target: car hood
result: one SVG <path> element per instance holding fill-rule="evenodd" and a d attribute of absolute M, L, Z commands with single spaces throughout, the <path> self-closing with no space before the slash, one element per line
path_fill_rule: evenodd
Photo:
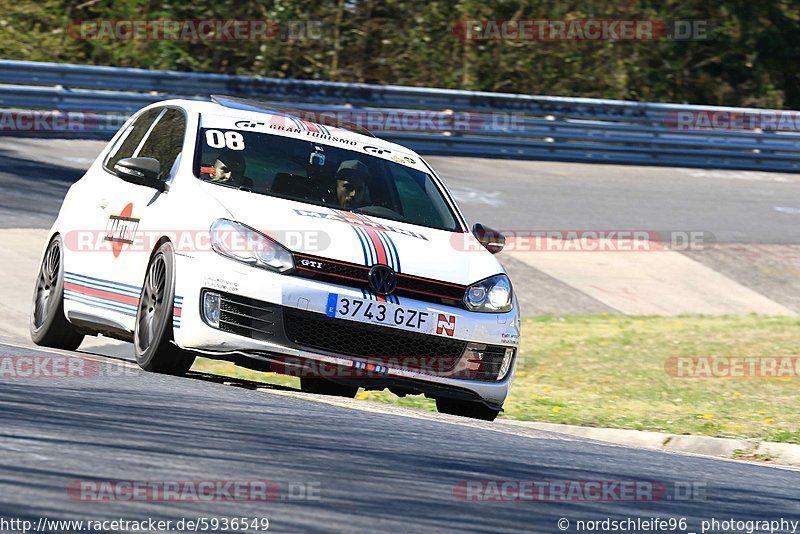
<path fill-rule="evenodd" d="M 358 215 L 349 212 L 208 184 L 201 185 L 239 222 L 270 236 L 293 252 L 361 265 L 388 264 L 398 272 L 406 274 L 464 285 L 468 285 L 504 271 L 500 263 L 468 233 L 452 232 L 399 222 L 372 216 Z"/>

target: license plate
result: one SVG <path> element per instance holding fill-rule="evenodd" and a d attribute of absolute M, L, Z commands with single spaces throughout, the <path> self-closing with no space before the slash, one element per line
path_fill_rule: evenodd
<path fill-rule="evenodd" d="M 345 319 L 368 323 L 377 324 L 417 332 L 430 333 L 433 323 L 433 313 L 426 311 L 421 311 L 386 302 L 373 301 L 335 294 L 329 294 L 325 313 L 329 317 Z"/>

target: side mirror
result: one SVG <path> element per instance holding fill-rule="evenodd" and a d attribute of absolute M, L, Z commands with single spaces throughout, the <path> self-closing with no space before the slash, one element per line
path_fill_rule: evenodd
<path fill-rule="evenodd" d="M 499 232 L 477 222 L 473 227 L 473 234 L 478 240 L 490 253 L 495 254 L 499 253 L 505 247 L 505 237 Z"/>
<path fill-rule="evenodd" d="M 146 157 L 136 157 L 134 158 L 124 158 L 118 161 L 114 166 L 115 173 L 122 180 L 135 184 L 153 188 L 163 192 L 166 191 L 166 183 L 160 180 L 161 174 L 161 167 L 160 163 L 157 159 Z"/>

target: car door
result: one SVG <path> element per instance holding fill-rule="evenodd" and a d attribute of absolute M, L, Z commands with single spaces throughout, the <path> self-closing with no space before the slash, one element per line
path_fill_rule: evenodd
<path fill-rule="evenodd" d="M 135 120 L 109 153 L 101 168 L 88 182 L 86 213 L 84 218 L 97 235 L 96 242 L 103 244 L 90 252 L 82 253 L 80 260 L 69 263 L 76 268 L 65 275 L 65 296 L 79 302 L 83 311 L 102 319 L 101 324 L 112 323 L 114 327 L 129 331 L 133 331 L 140 290 L 156 233 L 170 229 L 161 227 L 164 219 L 157 214 L 165 210 L 166 194 L 152 188 L 124 181 L 115 174 L 114 165 L 121 159 L 131 157 L 152 157 L 160 161 L 165 179 L 170 180 L 181 150 L 185 131 L 185 113 L 178 108 L 162 107 L 148 110 Z"/>

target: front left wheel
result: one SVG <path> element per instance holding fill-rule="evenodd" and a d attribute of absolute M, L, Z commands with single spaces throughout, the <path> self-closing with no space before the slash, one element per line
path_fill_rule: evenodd
<path fill-rule="evenodd" d="M 45 253 L 38 276 L 34 293 L 30 321 L 30 333 L 32 341 L 37 345 L 66 350 L 77 350 L 84 338 L 66 318 L 63 305 L 64 279 L 63 243 L 60 236 L 55 236 L 50 243 Z"/>
<path fill-rule="evenodd" d="M 173 341 L 173 307 L 175 291 L 175 270 L 174 249 L 170 243 L 166 242 L 159 247 L 149 264 L 142 291 L 138 308 L 134 336 L 135 354 L 137 362 L 142 369 L 153 372 L 177 375 L 183 375 L 192 367 L 195 357 L 177 347 Z"/>

